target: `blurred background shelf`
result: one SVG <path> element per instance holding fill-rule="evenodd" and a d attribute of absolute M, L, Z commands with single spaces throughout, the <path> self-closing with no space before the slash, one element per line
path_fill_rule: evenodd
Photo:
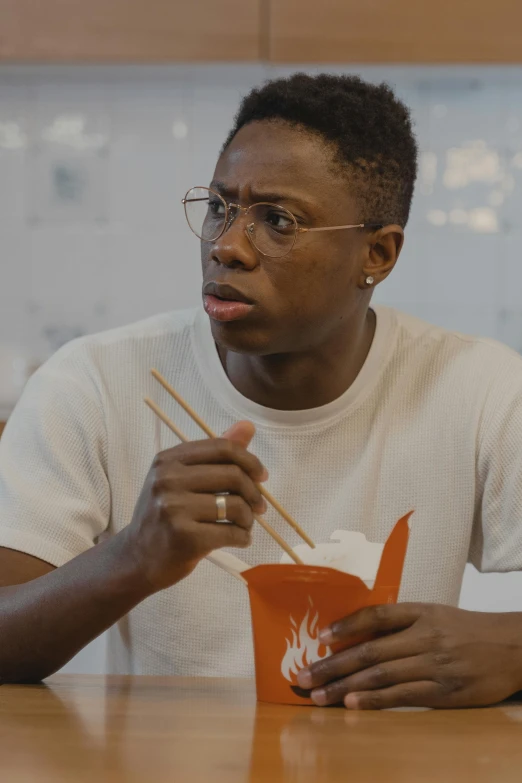
<path fill-rule="evenodd" d="M 205 60 L 220 61 L 246 61 L 260 59 L 260 0 L 197 0 L 189 2 L 174 0 L 63 0 L 0 0 L 0 61 L 35 62 L 163 62 Z"/>
<path fill-rule="evenodd" d="M 226 0 L 193 0 L 187 3 L 179 0 L 51 0 L 0 0 L 0 62 L 64 62 L 141 63 L 241 61 L 284 63 L 316 62 L 329 63 L 522 63 L 522 4 L 517 0 L 440 0 L 428 3 L 417 0 L 321 0 Z"/>
<path fill-rule="evenodd" d="M 271 0 L 269 19 L 269 57 L 271 62 L 376 63 L 512 63 L 522 61 L 522 3 L 518 0 L 446 0 L 428 2 L 422 0 L 322 0 Z"/>

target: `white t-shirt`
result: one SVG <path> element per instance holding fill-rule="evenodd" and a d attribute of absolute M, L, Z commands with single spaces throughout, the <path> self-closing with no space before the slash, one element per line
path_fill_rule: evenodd
<path fill-rule="evenodd" d="M 373 541 L 384 542 L 395 522 L 411 509 L 415 510 L 400 599 L 457 604 L 465 564 L 469 559 L 484 572 L 522 569 L 522 358 L 501 344 L 451 333 L 395 311 L 378 306 L 376 333 L 369 355 L 356 381 L 340 398 L 320 408 L 293 412 L 266 409 L 243 397 L 230 383 L 220 363 L 205 314 L 201 310 L 164 314 L 138 324 L 75 341 L 59 351 L 30 381 L 0 443 L 0 545 L 25 552 L 59 566 L 92 546 L 100 536 L 117 532 L 129 523 L 139 493 L 158 446 L 156 418 L 144 404 L 143 397 L 150 394 L 191 439 L 203 437 L 195 425 L 150 376 L 150 368 L 157 367 L 217 433 L 243 417 L 254 422 L 258 430 L 251 447 L 270 471 L 268 487 L 316 542 L 326 543 L 336 529 L 359 530 Z M 110 671 L 154 674 L 249 676 L 254 672 L 247 588 L 206 560 L 185 581 L 144 601 L 110 631 Z M 235 553 L 251 564 L 280 561 L 281 551 L 261 528 L 257 528 L 252 548 Z M 293 545 L 301 542 L 271 508 L 265 517 Z M 161 449 L 176 445 L 176 438 L 161 425 Z"/>

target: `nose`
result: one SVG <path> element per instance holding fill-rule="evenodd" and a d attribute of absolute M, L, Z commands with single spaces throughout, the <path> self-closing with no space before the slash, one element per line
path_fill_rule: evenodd
<path fill-rule="evenodd" d="M 223 234 L 212 244 L 210 255 L 211 259 L 217 263 L 232 268 L 242 268 L 246 270 L 253 270 L 259 263 L 258 256 L 247 235 L 247 227 L 251 220 L 250 216 L 243 212 L 237 214 L 228 225 Z"/>

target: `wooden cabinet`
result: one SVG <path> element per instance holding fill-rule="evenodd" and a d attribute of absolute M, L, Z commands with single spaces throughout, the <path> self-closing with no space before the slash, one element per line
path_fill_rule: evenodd
<path fill-rule="evenodd" d="M 328 63 L 509 63 L 522 62 L 522 4 L 519 0 L 381 0 L 270 0 L 269 27 L 269 58 L 272 62 L 289 63 L 323 62 Z"/>
<path fill-rule="evenodd" d="M 0 0 L 0 61 L 47 62 L 154 63 L 184 61 L 267 61 L 280 63 L 522 63 L 522 0 L 388 0 L 218 0 Z"/>
<path fill-rule="evenodd" d="M 260 28 L 260 4 L 265 0 L 0 0 L 0 61 L 85 62 L 159 62 L 182 61 L 238 61 L 259 60 L 261 55 Z"/>

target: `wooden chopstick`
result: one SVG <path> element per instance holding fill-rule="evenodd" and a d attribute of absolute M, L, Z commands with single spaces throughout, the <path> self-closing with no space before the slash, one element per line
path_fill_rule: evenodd
<path fill-rule="evenodd" d="M 303 565 L 302 561 L 289 545 L 260 515 L 254 514 L 254 518 L 263 528 L 276 542 L 291 558 L 297 565 Z M 149 398 L 147 396 L 144 400 L 145 403 L 158 417 L 178 438 L 181 442 L 189 442 L 189 440 L 169 418 L 161 409 L 158 405 Z"/>
<path fill-rule="evenodd" d="M 151 374 L 176 401 L 186 412 L 199 427 L 206 433 L 209 438 L 216 438 L 217 436 L 182 397 L 176 391 L 157 370 L 152 369 Z M 271 494 L 262 484 L 257 484 L 258 489 L 264 497 L 272 506 L 311 548 L 315 548 L 315 544 L 313 541 L 284 508 Z"/>

